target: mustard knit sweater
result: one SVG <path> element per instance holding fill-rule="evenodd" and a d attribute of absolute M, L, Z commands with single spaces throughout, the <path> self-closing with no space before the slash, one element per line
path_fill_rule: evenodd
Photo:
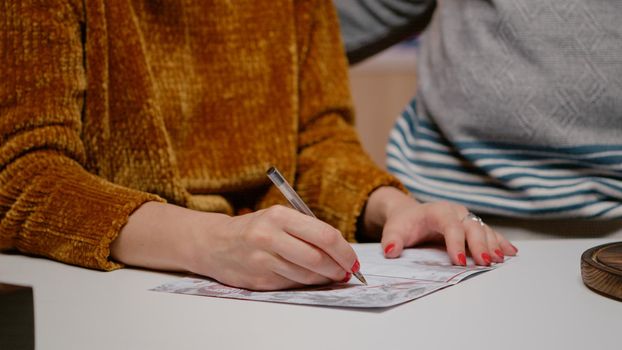
<path fill-rule="evenodd" d="M 0 250 L 13 249 L 73 264 L 107 270 L 121 267 L 109 258 L 109 246 L 134 210 L 147 201 L 165 201 L 197 210 L 235 214 L 246 209 L 259 209 L 285 201 L 264 175 L 269 165 L 276 165 L 293 184 L 318 217 L 342 231 L 348 240 L 353 240 L 358 217 L 371 190 L 383 185 L 400 186 L 396 179 L 375 167 L 362 149 L 352 126 L 353 118 L 347 84 L 347 69 L 330 0 L 305 1 L 97 0 L 26 0 L 20 1 L 0 0 Z"/>

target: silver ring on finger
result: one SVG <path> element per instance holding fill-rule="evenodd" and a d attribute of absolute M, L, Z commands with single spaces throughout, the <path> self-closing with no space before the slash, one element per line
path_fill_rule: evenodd
<path fill-rule="evenodd" d="M 483 221 L 480 217 L 469 211 L 465 217 L 460 221 L 463 222 L 466 220 L 471 220 L 476 222 L 481 226 L 485 226 L 484 222 Z"/>

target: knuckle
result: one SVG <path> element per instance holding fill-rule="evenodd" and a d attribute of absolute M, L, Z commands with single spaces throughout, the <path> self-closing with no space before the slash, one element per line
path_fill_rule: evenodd
<path fill-rule="evenodd" d="M 433 203 L 435 204 L 433 210 L 436 214 L 445 215 L 452 214 L 452 216 L 457 216 L 459 220 L 468 213 L 468 209 L 462 205 L 452 202 L 444 200 L 439 201 Z"/>
<path fill-rule="evenodd" d="M 281 220 L 285 217 L 286 210 L 287 208 L 281 205 L 274 205 L 265 210 L 266 211 L 262 214 L 266 219 L 272 222 L 277 222 Z"/>
<path fill-rule="evenodd" d="M 263 248 L 271 247 L 273 243 L 274 239 L 272 234 L 271 236 L 267 231 L 253 231 L 248 235 L 247 239 L 249 243 L 253 246 L 255 246 Z"/>
<path fill-rule="evenodd" d="M 313 285 L 318 283 L 317 275 L 311 272 L 307 272 L 302 276 L 300 276 L 301 279 L 301 283 L 307 285 Z"/>
<path fill-rule="evenodd" d="M 319 234 L 319 242 L 324 246 L 332 246 L 336 244 L 342 236 L 341 235 L 339 231 L 332 227 L 325 224 Z"/>
<path fill-rule="evenodd" d="M 429 208 L 432 213 L 437 214 L 445 214 L 453 210 L 455 210 L 455 204 L 452 203 L 447 201 L 438 201 L 438 202 L 431 203 L 433 204 Z"/>
<path fill-rule="evenodd" d="M 450 208 L 456 205 L 448 201 L 444 200 L 441 200 L 435 203 L 439 207 L 448 207 Z"/>
<path fill-rule="evenodd" d="M 274 283 L 271 279 L 266 276 L 255 276 L 251 281 L 252 289 L 262 291 L 272 290 L 276 287 Z"/>
<path fill-rule="evenodd" d="M 307 258 L 307 263 L 310 269 L 315 270 L 316 270 L 323 265 L 324 261 L 324 257 L 321 252 L 315 251 L 314 252 L 308 255 Z"/>
<path fill-rule="evenodd" d="M 469 210 L 465 206 L 453 203 L 452 202 L 452 207 L 453 211 L 457 213 L 459 221 L 460 220 L 461 220 L 466 216 L 469 214 Z"/>
<path fill-rule="evenodd" d="M 326 276 L 328 277 L 333 281 L 340 281 L 344 280 L 345 276 L 345 272 L 341 267 L 337 266 L 335 266 L 332 270 L 330 274 L 331 275 Z"/>
<path fill-rule="evenodd" d="M 260 251 L 256 251 L 249 254 L 248 259 L 249 262 L 251 266 L 258 267 L 263 270 L 269 268 L 269 260 L 268 255 Z"/>

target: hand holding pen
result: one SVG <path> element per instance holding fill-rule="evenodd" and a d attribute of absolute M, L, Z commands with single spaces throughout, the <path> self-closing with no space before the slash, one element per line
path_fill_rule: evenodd
<path fill-rule="evenodd" d="M 202 275 L 208 276 L 226 285 L 254 290 L 278 290 L 325 284 L 350 280 L 353 272 L 358 272 L 360 266 L 355 252 L 337 229 L 322 221 L 286 206 L 276 205 L 243 215 L 232 216 L 214 213 L 204 213 L 174 206 L 179 215 L 188 214 L 178 230 L 186 239 L 172 241 L 185 243 L 179 249 L 173 244 L 166 250 L 184 257 L 183 266 L 175 269 L 187 270 Z M 159 207 L 164 205 L 155 202 L 154 206 Z M 160 228 L 152 227 L 155 231 Z"/>
<path fill-rule="evenodd" d="M 316 217 L 287 181 L 275 167 L 271 167 L 267 172 L 267 174 L 270 179 L 295 209 L 306 215 L 316 218 Z M 360 268 L 360 264 L 358 258 L 350 270 L 353 275 L 361 282 L 366 285 L 368 284 L 359 270 Z"/>

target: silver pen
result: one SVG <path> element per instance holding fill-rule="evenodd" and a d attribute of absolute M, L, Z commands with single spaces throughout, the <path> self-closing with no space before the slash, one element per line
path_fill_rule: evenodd
<path fill-rule="evenodd" d="M 269 178 L 286 198 L 295 209 L 302 213 L 312 217 L 317 218 L 291 186 L 278 170 L 274 167 L 270 167 L 267 171 L 267 175 Z M 351 273 L 362 283 L 368 285 L 364 277 L 359 271 Z"/>

